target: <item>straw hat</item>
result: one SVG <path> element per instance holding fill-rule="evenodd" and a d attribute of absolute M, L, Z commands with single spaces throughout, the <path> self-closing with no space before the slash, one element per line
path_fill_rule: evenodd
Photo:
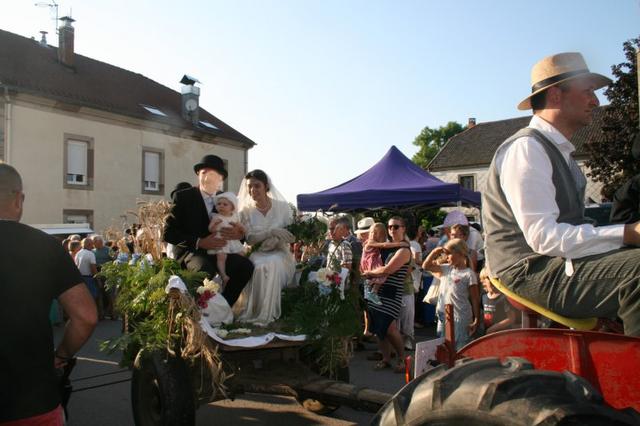
<path fill-rule="evenodd" d="M 356 235 L 357 234 L 369 232 L 370 227 L 375 223 L 374 219 L 371 217 L 366 217 L 358 221 L 357 225 L 357 229 L 355 231 Z"/>
<path fill-rule="evenodd" d="M 602 75 L 590 72 L 582 55 L 577 52 L 568 52 L 566 53 L 561 53 L 544 58 L 533 66 L 531 73 L 531 78 L 532 92 L 529 96 L 519 103 L 517 108 L 520 110 L 526 110 L 531 109 L 531 97 L 551 87 L 572 79 L 579 78 L 589 78 L 595 86 L 594 90 L 604 87 L 612 83 L 610 79 Z"/>

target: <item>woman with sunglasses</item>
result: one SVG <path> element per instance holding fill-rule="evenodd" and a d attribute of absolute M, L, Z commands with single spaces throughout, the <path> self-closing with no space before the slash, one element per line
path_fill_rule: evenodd
<path fill-rule="evenodd" d="M 408 241 L 405 234 L 405 221 L 399 217 L 392 217 L 388 223 L 388 233 L 391 241 L 395 243 L 406 242 L 407 245 L 392 250 L 386 255 L 385 264 L 366 273 L 364 278 L 370 278 L 383 276 L 387 277 L 378 294 L 381 304 L 369 304 L 368 309 L 370 321 L 369 328 L 378 338 L 379 348 L 383 358 L 375 365 L 374 370 L 390 368 L 391 350 L 395 350 L 398 356 L 398 363 L 393 370 L 398 373 L 404 372 L 404 342 L 397 326 L 397 322 L 402 304 L 403 286 L 409 267 L 411 256 Z"/>

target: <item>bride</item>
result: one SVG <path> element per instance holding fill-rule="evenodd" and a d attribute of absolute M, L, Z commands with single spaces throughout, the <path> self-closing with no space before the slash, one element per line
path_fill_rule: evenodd
<path fill-rule="evenodd" d="M 264 171 L 257 169 L 248 173 L 243 180 L 238 194 L 240 219 L 246 230 L 246 240 L 253 249 L 250 259 L 255 266 L 252 278 L 245 287 L 238 301 L 234 306 L 238 321 L 265 325 L 279 318 L 281 313 L 281 291 L 292 279 L 295 272 L 295 261 L 288 245 L 293 242 L 293 237 L 285 228 L 293 221 L 293 211 L 287 202 L 275 187 Z"/>

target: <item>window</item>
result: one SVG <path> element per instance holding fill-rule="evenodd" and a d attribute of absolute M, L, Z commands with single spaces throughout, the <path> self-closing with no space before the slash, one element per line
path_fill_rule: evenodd
<path fill-rule="evenodd" d="M 80 189 L 89 190 L 93 189 L 93 138 L 81 136 L 64 134 L 64 175 L 63 186 L 68 189 Z"/>
<path fill-rule="evenodd" d="M 468 189 L 474 191 L 475 189 L 475 176 L 473 175 L 459 175 L 458 178 L 459 183 L 463 188 Z"/>
<path fill-rule="evenodd" d="M 145 172 L 144 185 L 144 189 L 150 191 L 158 191 L 160 184 L 160 154 L 156 152 L 144 152 Z"/>
<path fill-rule="evenodd" d="M 216 126 L 207 121 L 199 121 L 200 124 L 205 127 L 215 130 L 219 130 Z"/>
<path fill-rule="evenodd" d="M 142 107 L 147 111 L 155 115 L 160 116 L 166 117 L 167 116 L 164 112 L 157 108 L 152 106 L 146 105 L 141 104 Z"/>
<path fill-rule="evenodd" d="M 67 143 L 67 183 L 74 185 L 87 185 L 88 180 L 87 177 L 87 159 L 88 145 L 86 142 L 70 140 Z"/>
<path fill-rule="evenodd" d="M 90 228 L 93 228 L 93 211 L 91 210 L 65 209 L 63 211 L 63 223 L 72 224 L 81 224 L 88 223 Z"/>
<path fill-rule="evenodd" d="M 164 184 L 163 180 L 164 174 L 164 154 L 162 150 L 160 150 L 149 148 L 143 148 L 142 163 L 142 193 L 158 195 L 163 195 L 164 191 Z"/>

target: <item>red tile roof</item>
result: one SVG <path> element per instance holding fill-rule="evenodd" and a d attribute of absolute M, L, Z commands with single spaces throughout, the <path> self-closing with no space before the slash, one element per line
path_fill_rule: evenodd
<path fill-rule="evenodd" d="M 37 41 L 8 32 L 0 30 L 0 85 L 16 91 L 34 94 L 76 105 L 88 107 L 145 120 L 166 123 L 178 129 L 189 129 L 201 134 L 207 134 L 222 137 L 243 143 L 247 147 L 252 147 L 255 143 L 202 108 L 199 109 L 199 120 L 207 121 L 216 126 L 218 130 L 208 128 L 204 126 L 196 126 L 181 117 L 181 94 L 158 83 L 144 76 L 79 54 L 75 54 L 75 67 L 71 69 L 59 63 L 57 57 L 57 48 L 49 46 L 43 47 Z M 165 113 L 168 117 L 161 117 L 145 110 L 141 105 L 153 106 Z"/>

